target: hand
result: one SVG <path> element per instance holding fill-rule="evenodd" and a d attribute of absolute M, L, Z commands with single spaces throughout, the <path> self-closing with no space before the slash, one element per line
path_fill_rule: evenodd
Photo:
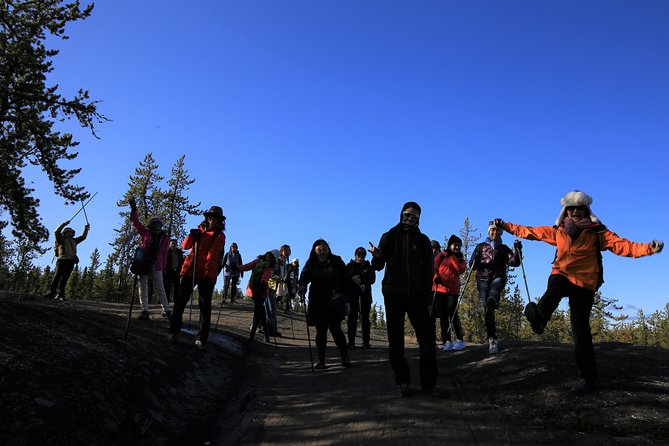
<path fill-rule="evenodd" d="M 137 209 L 136 200 L 134 198 L 130 198 L 128 202 L 130 206 L 132 211 L 135 211 Z"/>
<path fill-rule="evenodd" d="M 441 285 L 443 283 L 441 278 L 440 275 L 437 274 L 434 278 L 434 283 L 437 285 Z"/>
<path fill-rule="evenodd" d="M 189 234 L 194 240 L 195 241 L 199 241 L 201 232 L 199 229 L 195 228 L 194 228 L 190 230 Z"/>
<path fill-rule="evenodd" d="M 504 228 L 505 223 L 502 219 L 498 218 L 497 217 L 494 221 L 495 226 L 499 227 L 500 228 Z"/>
<path fill-rule="evenodd" d="M 658 240 L 654 240 L 651 244 L 651 246 L 653 249 L 654 253 L 658 253 L 662 251 L 664 246 L 664 244 L 663 242 Z"/>
<path fill-rule="evenodd" d="M 371 248 L 371 249 L 367 250 L 375 257 L 380 257 L 381 255 L 380 249 L 376 247 L 371 243 L 373 242 L 368 242 Z"/>
<path fill-rule="evenodd" d="M 85 227 L 86 230 L 89 230 L 90 228 L 90 224 L 86 224 Z"/>
<path fill-rule="evenodd" d="M 347 316 L 349 315 L 351 310 L 350 305 L 349 303 L 345 303 L 344 308 L 345 306 L 345 315 Z"/>
<path fill-rule="evenodd" d="M 516 251 L 521 251 L 522 249 L 522 244 L 520 240 L 516 240 L 514 243 L 514 249 L 518 250 Z"/>

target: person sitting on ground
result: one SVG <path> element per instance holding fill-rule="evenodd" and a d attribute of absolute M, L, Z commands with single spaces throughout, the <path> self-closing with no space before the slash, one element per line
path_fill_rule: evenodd
<path fill-rule="evenodd" d="M 346 266 L 341 258 L 332 253 L 328 244 L 325 240 L 320 239 L 315 241 L 299 278 L 299 294 L 302 296 L 306 295 L 307 287 L 310 283 L 307 313 L 307 324 L 316 327 L 316 344 L 318 356 L 318 362 L 315 369 L 326 369 L 326 359 L 327 332 L 329 328 L 333 339 L 340 352 L 342 366 L 346 368 L 351 366 L 346 344 L 346 339 L 341 327 L 341 323 L 350 309 L 348 301 L 349 284 L 350 280 Z"/>
<path fill-rule="evenodd" d="M 139 274 L 139 296 L 142 309 L 138 320 L 149 320 L 149 277 L 152 280 L 153 288 L 157 295 L 162 308 L 163 315 L 169 319 L 172 313 L 170 309 L 165 291 L 163 277 L 163 272 L 166 262 L 167 254 L 169 243 L 169 238 L 166 232 L 162 230 L 163 222 L 161 218 L 156 216 L 152 217 L 148 223 L 148 228 L 143 225 L 139 219 L 136 202 L 132 197 L 129 201 L 131 209 L 131 219 L 134 227 L 141 237 L 140 246 L 143 251 L 143 260 L 148 264 L 148 268 Z"/>
<path fill-rule="evenodd" d="M 348 272 L 352 282 L 352 292 L 349 300 L 351 307 L 347 322 L 348 334 L 348 348 L 354 348 L 358 317 L 360 317 L 363 343 L 363 348 L 367 349 L 371 348 L 370 339 L 370 311 L 373 299 L 372 296 L 372 286 L 375 282 L 376 278 L 376 273 L 369 261 L 365 260 L 366 255 L 366 251 L 364 247 L 357 247 L 354 253 L 354 259 L 349 262 L 347 266 Z"/>
<path fill-rule="evenodd" d="M 541 226 L 531 227 L 505 222 L 500 219 L 495 220 L 496 225 L 521 238 L 543 241 L 557 247 L 557 251 L 546 291 L 537 303 L 531 302 L 527 304 L 524 313 L 536 334 L 542 334 L 547 324 L 563 297 L 568 297 L 570 311 L 571 329 L 575 347 L 576 362 L 580 377 L 572 390 L 578 393 L 590 392 L 598 389 L 598 374 L 592 341 L 590 318 L 596 292 L 603 283 L 603 272 L 601 251 L 608 250 L 619 256 L 636 258 L 662 252 L 664 243 L 657 240 L 650 243 L 636 243 L 620 237 L 605 227 L 591 210 L 592 198 L 581 191 L 570 191 L 560 201 L 562 208 L 554 226 Z"/>
<path fill-rule="evenodd" d="M 509 266 L 515 267 L 520 265 L 520 252 L 522 248 L 520 241 L 515 241 L 513 251 L 501 241 L 503 229 L 490 221 L 488 227 L 488 238 L 483 242 L 477 245 L 470 261 L 470 267 L 476 271 L 477 288 L 480 300 L 485 312 L 485 323 L 489 349 L 489 354 L 493 355 L 499 353 L 499 343 L 496 330 L 495 313 L 500 304 L 500 300 L 507 282 L 507 271 Z"/>
<path fill-rule="evenodd" d="M 56 229 L 54 233 L 55 237 L 55 253 L 57 257 L 56 265 L 53 278 L 50 287 L 50 292 L 45 297 L 49 299 L 66 300 L 65 292 L 67 283 L 76 263 L 78 263 L 77 249 L 77 245 L 86 239 L 90 227 L 89 223 L 85 225 L 82 235 L 78 237 L 74 238 L 75 232 L 73 228 L 66 227 L 70 222 L 69 220 L 60 224 Z M 58 295 L 55 294 L 58 289 Z"/>
<path fill-rule="evenodd" d="M 440 319 L 440 324 L 443 346 L 443 351 L 461 350 L 466 347 L 463 340 L 462 329 L 457 310 L 458 301 L 460 293 L 460 275 L 465 272 L 467 265 L 461 250 L 462 240 L 455 235 L 451 235 L 447 243 L 447 249 L 436 256 L 434 263 L 434 277 L 432 290 L 435 294 L 435 313 Z M 451 330 L 455 331 L 455 344 L 452 340 Z"/>
<path fill-rule="evenodd" d="M 199 330 L 195 338 L 195 345 L 198 350 L 203 350 L 208 340 L 211 318 L 211 304 L 214 287 L 219 273 L 219 258 L 225 247 L 225 217 L 220 206 L 212 206 L 204 215 L 205 219 L 198 227 L 190 230 L 189 234 L 182 243 L 183 249 L 190 251 L 185 260 L 181 272 L 181 283 L 178 298 L 175 298 L 174 311 L 170 323 L 168 341 L 174 343 L 182 327 L 182 321 L 183 313 L 195 286 L 198 286 Z"/>

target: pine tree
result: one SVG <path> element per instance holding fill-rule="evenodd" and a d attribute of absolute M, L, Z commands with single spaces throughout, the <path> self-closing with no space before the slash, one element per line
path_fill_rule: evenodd
<path fill-rule="evenodd" d="M 185 224 L 187 215 L 195 215 L 204 213 L 199 208 L 201 202 L 192 205 L 184 194 L 195 181 L 190 179 L 188 172 L 184 165 L 185 155 L 182 155 L 176 162 L 172 168 L 171 176 L 167 183 L 169 188 L 164 197 L 164 203 L 168 211 L 166 223 L 166 229 L 169 236 L 178 240 L 184 239 L 186 235 Z"/>
<path fill-rule="evenodd" d="M 462 275 L 460 280 L 462 284 L 460 302 L 458 308 L 458 312 L 463 330 L 463 335 L 467 341 L 482 342 L 485 338 L 486 334 L 482 310 L 476 285 L 475 273 L 469 267 L 466 272 Z M 463 225 L 459 232 L 461 238 L 463 242 L 462 247 L 462 251 L 468 263 L 478 242 L 481 238 L 481 235 L 476 235 L 478 229 L 471 226 L 468 218 L 465 218 Z"/>
<path fill-rule="evenodd" d="M 35 246 L 48 238 L 48 231 L 41 222 L 38 212 L 39 200 L 33 196 L 34 189 L 27 185 L 23 175 L 27 164 L 39 167 L 52 183 L 56 194 L 73 203 L 88 197 L 83 187 L 70 184 L 81 169 L 66 169 L 61 167 L 61 161 L 74 159 L 79 155 L 71 150 L 79 144 L 70 133 L 61 133 L 53 129 L 55 121 L 75 118 L 83 128 L 89 128 L 94 135 L 94 122 L 100 123 L 109 120 L 97 112 L 97 102 L 90 99 L 88 90 L 80 89 L 73 99 L 64 98 L 58 92 L 58 85 L 46 86 L 47 75 L 54 70 L 52 60 L 60 51 L 46 47 L 46 43 L 68 38 L 64 30 L 68 23 L 85 19 L 91 14 L 93 4 L 81 9 L 78 2 L 65 4 L 59 0 L 30 1 L 26 0 L 4 0 L 0 5 L 0 138 L 0 207 L 9 213 L 14 237 L 27 240 Z"/>

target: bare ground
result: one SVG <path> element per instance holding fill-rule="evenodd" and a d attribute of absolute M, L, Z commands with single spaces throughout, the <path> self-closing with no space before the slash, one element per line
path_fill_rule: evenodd
<path fill-rule="evenodd" d="M 533 445 L 537 444 L 622 445 L 669 445 L 669 357 L 666 350 L 622 344 L 600 344 L 595 346 L 603 389 L 593 394 L 578 397 L 569 392 L 575 373 L 573 346 L 535 342 L 502 342 L 503 352 L 491 358 L 483 346 L 470 345 L 461 352 L 439 353 L 440 383 L 451 395 L 443 400 L 419 393 L 405 399 L 398 396 L 388 361 L 384 332 L 375 332 L 371 350 L 352 349 L 353 368 L 341 368 L 335 346 L 329 341 L 328 370 L 312 373 L 304 318 L 280 316 L 279 326 L 284 336 L 269 344 L 247 339 L 252 313 L 251 304 L 224 304 L 218 331 L 204 352 L 194 349 L 192 333 L 183 333 L 176 345 L 166 343 L 167 322 L 153 309 L 151 322 L 132 320 L 128 341 L 124 340 L 127 306 L 81 301 L 58 303 L 37 297 L 2 294 L 0 298 L 0 445 L 108 445 L 299 444 L 328 445 L 370 443 L 383 444 Z M 417 346 L 409 344 L 406 352 L 417 378 Z"/>

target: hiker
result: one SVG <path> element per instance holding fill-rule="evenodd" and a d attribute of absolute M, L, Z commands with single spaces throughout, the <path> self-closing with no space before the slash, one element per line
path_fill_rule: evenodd
<path fill-rule="evenodd" d="M 443 345 L 442 346 L 443 351 L 458 351 L 466 348 L 463 340 L 462 329 L 457 311 L 457 306 L 460 293 L 460 275 L 466 271 L 467 264 L 461 251 L 462 240 L 455 235 L 451 235 L 447 243 L 447 249 L 436 256 L 434 260 L 434 276 L 432 290 L 434 294 L 434 306 L 435 313 L 440 319 L 440 325 Z M 455 342 L 453 342 L 452 330 L 454 331 Z M 452 320 L 452 328 L 450 323 Z"/>
<path fill-rule="evenodd" d="M 297 294 L 298 290 L 299 268 L 299 259 L 293 259 L 288 267 L 288 278 L 287 282 L 288 288 L 288 294 L 286 297 L 286 303 L 284 313 L 287 314 L 292 314 L 292 301 Z"/>
<path fill-rule="evenodd" d="M 195 345 L 198 350 L 203 350 L 208 340 L 211 318 L 211 305 L 212 295 L 219 271 L 219 258 L 225 247 L 225 217 L 220 206 L 213 206 L 203 214 L 205 219 L 198 227 L 190 230 L 189 234 L 182 243 L 182 248 L 190 251 L 185 260 L 181 272 L 180 289 L 177 297 L 175 297 L 174 310 L 170 323 L 168 341 L 174 343 L 182 327 L 182 321 L 183 313 L 195 286 L 198 286 L 199 330 L 195 338 Z"/>
<path fill-rule="evenodd" d="M 360 315 L 363 344 L 363 348 L 367 349 L 371 348 L 370 339 L 370 311 L 372 303 L 372 289 L 371 285 L 375 283 L 376 277 L 376 273 L 370 262 L 365 259 L 366 255 L 366 251 L 364 247 L 357 247 L 354 253 L 354 258 L 349 262 L 347 266 L 349 277 L 352 282 L 351 289 L 352 291 L 349 300 L 351 308 L 347 321 L 348 335 L 348 348 L 355 348 L 355 340 L 358 318 Z"/>
<path fill-rule="evenodd" d="M 166 259 L 166 263 L 163 280 L 166 297 L 169 303 L 171 295 L 173 289 L 175 297 L 178 293 L 180 284 L 180 273 L 184 260 L 184 255 L 182 250 L 177 245 L 177 239 L 171 239 L 168 248 Z"/>
<path fill-rule="evenodd" d="M 249 339 L 253 341 L 258 327 L 261 327 L 266 342 L 270 343 L 270 337 L 271 329 L 268 325 L 268 316 L 265 304 L 269 291 L 269 282 L 272 277 L 276 276 L 277 264 L 277 259 L 279 255 L 278 249 L 267 252 L 248 263 L 237 267 L 240 272 L 252 270 L 252 272 L 247 287 L 247 293 L 252 299 L 254 306 L 254 310 L 253 321 L 251 326 Z"/>
<path fill-rule="evenodd" d="M 438 371 L 435 348 L 435 325 L 428 308 L 432 301 L 431 288 L 433 276 L 433 261 L 430 239 L 419 230 L 421 207 L 416 202 L 408 202 L 403 205 L 400 215 L 400 222 L 382 235 L 378 247 L 369 242 L 373 258 L 371 263 L 375 270 L 379 271 L 385 267 L 385 273 L 382 284 L 386 314 L 390 364 L 394 373 L 400 396 L 406 397 L 413 393 L 410 387 L 410 369 L 404 354 L 404 330 L 405 314 L 407 314 L 416 334 L 420 349 L 420 380 L 423 391 L 438 397 L 445 397 L 446 393 L 437 385 Z"/>
<path fill-rule="evenodd" d="M 166 232 L 162 230 L 163 222 L 160 217 L 155 216 L 150 219 L 147 228 L 140 222 L 135 199 L 131 198 L 129 201 L 131 208 L 131 217 L 132 223 L 141 238 L 140 243 L 140 247 L 143 251 L 142 259 L 146 266 L 139 274 L 139 296 L 142 310 L 138 318 L 140 320 L 149 320 L 149 277 L 151 278 L 154 290 L 157 295 L 162 308 L 163 315 L 169 319 L 172 315 L 165 291 L 163 279 L 163 270 L 165 266 L 169 242 L 169 238 Z"/>
<path fill-rule="evenodd" d="M 578 393 L 584 393 L 596 390 L 598 386 L 598 376 L 589 321 L 596 292 L 603 283 L 603 271 L 601 251 L 608 250 L 619 256 L 636 258 L 662 252 L 664 242 L 656 240 L 650 243 L 636 243 L 620 237 L 605 227 L 591 210 L 592 198 L 581 191 L 570 191 L 560 201 L 562 208 L 554 226 L 541 226 L 531 227 L 505 222 L 500 219 L 495 220 L 496 224 L 516 236 L 530 240 L 540 240 L 558 247 L 546 291 L 537 303 L 531 302 L 527 304 L 524 313 L 536 334 L 542 334 L 547 323 L 563 297 L 569 297 L 571 329 L 575 347 L 575 355 L 580 377 L 572 390 Z"/>
<path fill-rule="evenodd" d="M 223 259 L 224 271 L 224 287 L 222 293 L 222 299 L 225 303 L 228 292 L 230 292 L 230 303 L 236 303 L 237 288 L 237 284 L 243 276 L 243 272 L 241 272 L 236 268 L 243 263 L 241 254 L 238 250 L 238 246 L 234 241 L 230 246 L 230 250 L 225 254 Z"/>
<path fill-rule="evenodd" d="M 277 320 L 277 302 L 282 298 L 288 294 L 288 288 L 286 283 L 288 271 L 289 258 L 291 254 L 291 249 L 289 245 L 284 244 L 279 249 L 279 256 L 277 259 L 277 278 L 271 282 L 271 284 L 268 295 L 268 298 L 265 303 L 267 307 L 270 325 L 273 331 L 270 335 L 277 337 L 282 337 L 282 334 L 278 331 Z"/>
<path fill-rule="evenodd" d="M 75 231 L 70 227 L 66 227 L 70 222 L 69 220 L 60 224 L 55 230 L 55 244 L 54 248 L 57 259 L 53 278 L 50 287 L 50 291 L 44 298 L 66 301 L 65 289 L 69 278 L 73 270 L 75 265 L 79 260 L 77 254 L 77 245 L 86 239 L 90 227 L 89 223 L 84 226 L 84 230 L 81 236 L 75 238 Z M 58 294 L 55 293 L 58 289 Z"/>
<path fill-rule="evenodd" d="M 346 345 L 346 339 L 341 327 L 341 323 L 351 309 L 348 302 L 349 282 L 350 282 L 346 266 L 341 258 L 333 254 L 327 242 L 322 239 L 317 239 L 314 243 L 299 279 L 299 294 L 304 297 L 310 283 L 307 316 L 307 324 L 316 327 L 316 344 L 318 356 L 318 362 L 315 368 L 321 370 L 327 368 L 326 361 L 327 332 L 329 328 L 333 339 L 340 352 L 342 366 L 346 368 L 352 367 Z"/>
<path fill-rule="evenodd" d="M 485 241 L 477 245 L 470 260 L 470 268 L 476 272 L 476 282 L 480 300 L 485 312 L 484 317 L 488 342 L 489 355 L 499 354 L 500 349 L 496 330 L 495 311 L 499 307 L 501 297 L 507 282 L 507 271 L 509 266 L 516 267 L 520 265 L 522 245 L 520 241 L 516 240 L 513 250 L 503 243 L 502 238 L 503 229 L 495 224 L 493 220 L 488 223 L 488 236 Z"/>

